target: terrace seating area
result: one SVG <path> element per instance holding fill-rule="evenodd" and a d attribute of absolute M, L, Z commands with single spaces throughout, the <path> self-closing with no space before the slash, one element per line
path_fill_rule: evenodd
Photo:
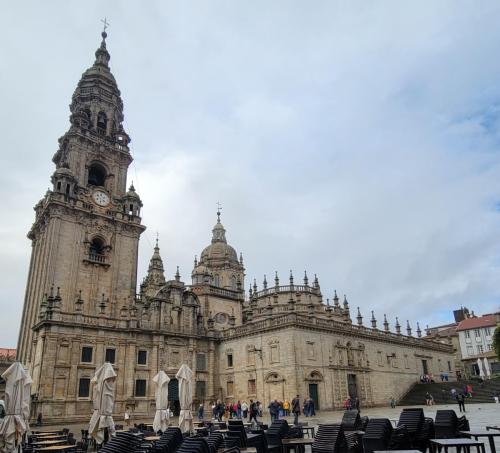
<path fill-rule="evenodd" d="M 468 420 L 464 417 L 460 417 L 452 410 L 438 410 L 434 419 L 426 418 L 421 408 L 403 409 L 398 419 L 372 418 L 362 417 L 357 410 L 345 411 L 341 423 L 321 424 L 314 428 L 306 424 L 290 425 L 286 419 L 275 420 L 271 425 L 245 423 L 241 420 L 231 420 L 227 422 L 207 421 L 196 422 L 194 434 L 184 433 L 177 427 L 170 427 L 164 431 L 155 433 L 150 425 L 141 424 L 127 430 L 118 429 L 115 435 L 107 437 L 103 445 L 97 445 L 88 435 L 88 431 L 82 430 L 82 438 L 77 440 L 69 430 L 33 432 L 23 445 L 22 452 L 39 452 L 60 451 L 72 453 L 81 453 L 94 451 L 102 453 L 264 453 L 268 452 L 285 453 L 292 450 L 298 453 L 372 453 L 380 451 L 408 451 L 433 452 L 447 446 L 462 447 L 468 452 L 472 446 L 485 453 L 485 442 L 478 441 L 478 437 L 487 437 L 490 445 L 490 452 L 495 453 L 494 436 L 500 436 L 500 428 L 491 426 L 489 431 L 470 431 Z"/>

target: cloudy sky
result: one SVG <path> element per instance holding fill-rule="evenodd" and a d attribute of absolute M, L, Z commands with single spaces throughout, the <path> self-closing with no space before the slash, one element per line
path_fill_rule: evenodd
<path fill-rule="evenodd" d="M 318 274 L 325 299 L 336 289 L 368 317 L 372 308 L 380 321 L 386 312 L 393 325 L 395 316 L 425 325 L 451 321 L 453 309 L 464 305 L 482 314 L 499 308 L 500 286 L 500 6 L 498 2 L 417 1 L 411 2 L 233 1 L 64 2 L 8 2 L 2 8 L 0 79 L 0 129 L 2 136 L 0 163 L 4 176 L 0 187 L 3 210 L 0 225 L 0 347 L 16 347 L 30 253 L 26 234 L 35 216 L 32 208 L 49 186 L 57 140 L 67 129 L 71 95 L 83 71 L 93 63 L 104 15 L 110 23 L 108 42 L 112 67 L 125 103 L 125 126 L 132 138 L 133 163 L 128 174 L 144 202 L 143 221 L 148 228 L 140 243 L 140 280 L 144 276 L 157 230 L 168 275 L 172 276 L 177 264 L 188 283 L 194 257 L 209 243 L 218 200 L 223 204 L 222 218 L 229 242 L 244 255 L 248 283 L 277 271 L 285 281 L 291 268 L 298 280 L 304 271 Z"/>

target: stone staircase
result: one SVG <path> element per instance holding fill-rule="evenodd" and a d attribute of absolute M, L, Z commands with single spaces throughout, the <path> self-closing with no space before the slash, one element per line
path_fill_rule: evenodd
<path fill-rule="evenodd" d="M 413 386 L 405 396 L 398 401 L 398 405 L 408 406 L 413 405 L 425 405 L 425 396 L 428 391 L 433 396 L 435 404 L 449 404 L 455 402 L 451 396 L 451 389 L 455 388 L 458 392 L 462 390 L 463 386 L 468 384 L 472 385 L 473 393 L 472 398 L 466 400 L 466 402 L 475 403 L 494 403 L 493 395 L 495 390 L 500 397 L 500 378 L 496 378 L 485 381 L 482 385 L 477 381 L 471 380 L 452 382 L 439 382 L 426 384 L 418 383 Z"/>

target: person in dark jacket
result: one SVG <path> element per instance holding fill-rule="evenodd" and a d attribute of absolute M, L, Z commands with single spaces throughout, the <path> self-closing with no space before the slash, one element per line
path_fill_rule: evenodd
<path fill-rule="evenodd" d="M 256 421 L 254 422 L 257 423 L 258 408 L 256 402 L 254 402 L 251 398 L 249 408 L 249 422 L 252 422 L 252 419 Z"/>
<path fill-rule="evenodd" d="M 279 407 L 277 400 L 274 400 L 273 402 L 272 400 L 268 407 L 270 414 L 271 418 L 271 422 L 273 422 L 278 419 Z"/>
<path fill-rule="evenodd" d="M 465 396 L 463 392 L 458 394 L 457 394 L 456 398 L 458 403 L 460 412 L 466 412 L 465 409 Z"/>
<path fill-rule="evenodd" d="M 300 398 L 298 394 L 292 401 L 291 405 L 292 411 L 294 415 L 294 425 L 298 425 L 299 421 L 299 416 L 301 412 L 300 407 Z"/>

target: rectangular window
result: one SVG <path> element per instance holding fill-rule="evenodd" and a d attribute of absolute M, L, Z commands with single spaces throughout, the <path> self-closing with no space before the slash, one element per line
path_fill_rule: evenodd
<path fill-rule="evenodd" d="M 383 366 L 383 358 L 382 351 L 378 351 L 377 354 L 377 358 L 378 364 L 379 366 Z"/>
<path fill-rule="evenodd" d="M 231 381 L 227 381 L 227 396 L 232 396 L 234 391 L 234 383 Z"/>
<path fill-rule="evenodd" d="M 491 332 L 489 327 L 487 327 L 483 330 L 485 330 L 485 335 L 487 336 L 491 336 Z"/>
<path fill-rule="evenodd" d="M 146 380 L 141 379 L 137 379 L 135 383 L 135 396 L 138 397 L 145 397 L 146 395 Z"/>
<path fill-rule="evenodd" d="M 448 371 L 452 372 L 450 371 L 452 371 L 451 365 L 451 362 L 449 361 L 447 362 L 448 366 Z"/>
<path fill-rule="evenodd" d="M 407 355 L 404 355 L 404 364 L 405 368 L 409 369 L 407 368 L 409 368 L 409 364 L 408 357 Z"/>
<path fill-rule="evenodd" d="M 255 379 L 251 379 L 249 380 L 248 381 L 248 394 L 251 395 L 256 395 L 256 381 Z"/>
<path fill-rule="evenodd" d="M 438 367 L 439 371 L 443 371 L 442 368 L 442 364 L 441 359 L 438 359 Z"/>
<path fill-rule="evenodd" d="M 274 363 L 279 362 L 279 349 L 278 345 L 272 345 L 270 349 L 271 355 L 270 353 L 271 358 L 271 362 Z"/>
<path fill-rule="evenodd" d="M 89 397 L 90 389 L 90 378 L 80 378 L 79 380 L 78 393 L 78 397 L 85 398 Z"/>
<path fill-rule="evenodd" d="M 196 356 L 196 367 L 197 371 L 206 371 L 206 354 L 202 353 L 197 353 Z"/>
<path fill-rule="evenodd" d="M 255 364 L 255 351 L 253 348 L 249 348 L 248 350 L 247 348 L 247 365 L 252 366 L 256 365 Z"/>
<path fill-rule="evenodd" d="M 467 346 L 467 355 L 472 356 L 474 354 L 473 351 L 473 347 L 471 346 Z"/>
<path fill-rule="evenodd" d="M 147 363 L 147 351 L 145 350 L 139 350 L 137 356 L 137 364 L 142 365 L 146 365 Z"/>
<path fill-rule="evenodd" d="M 480 334 L 480 330 L 478 329 L 474 329 L 474 333 L 476 338 L 481 336 Z"/>
<path fill-rule="evenodd" d="M 470 338 L 470 332 L 466 330 L 464 333 L 465 334 L 465 338 L 468 338 L 466 339 Z"/>
<path fill-rule="evenodd" d="M 228 353 L 227 356 L 227 365 L 229 368 L 233 367 L 233 355 L 232 353 Z"/>
<path fill-rule="evenodd" d="M 115 361 L 116 350 L 111 348 L 107 348 L 105 354 L 105 361 L 110 363 L 114 365 Z"/>
<path fill-rule="evenodd" d="M 477 350 L 479 354 L 484 352 L 483 347 L 482 345 L 478 345 L 477 348 Z"/>
<path fill-rule="evenodd" d="M 493 345 L 492 344 L 488 344 L 487 347 L 488 351 L 494 350 L 493 349 Z"/>
<path fill-rule="evenodd" d="M 204 399 L 206 394 L 206 382 L 204 381 L 196 381 L 195 393 L 196 397 L 200 399 Z"/>
<path fill-rule="evenodd" d="M 93 349 L 92 347 L 82 347 L 81 356 L 81 362 L 88 363 L 92 363 Z"/>

